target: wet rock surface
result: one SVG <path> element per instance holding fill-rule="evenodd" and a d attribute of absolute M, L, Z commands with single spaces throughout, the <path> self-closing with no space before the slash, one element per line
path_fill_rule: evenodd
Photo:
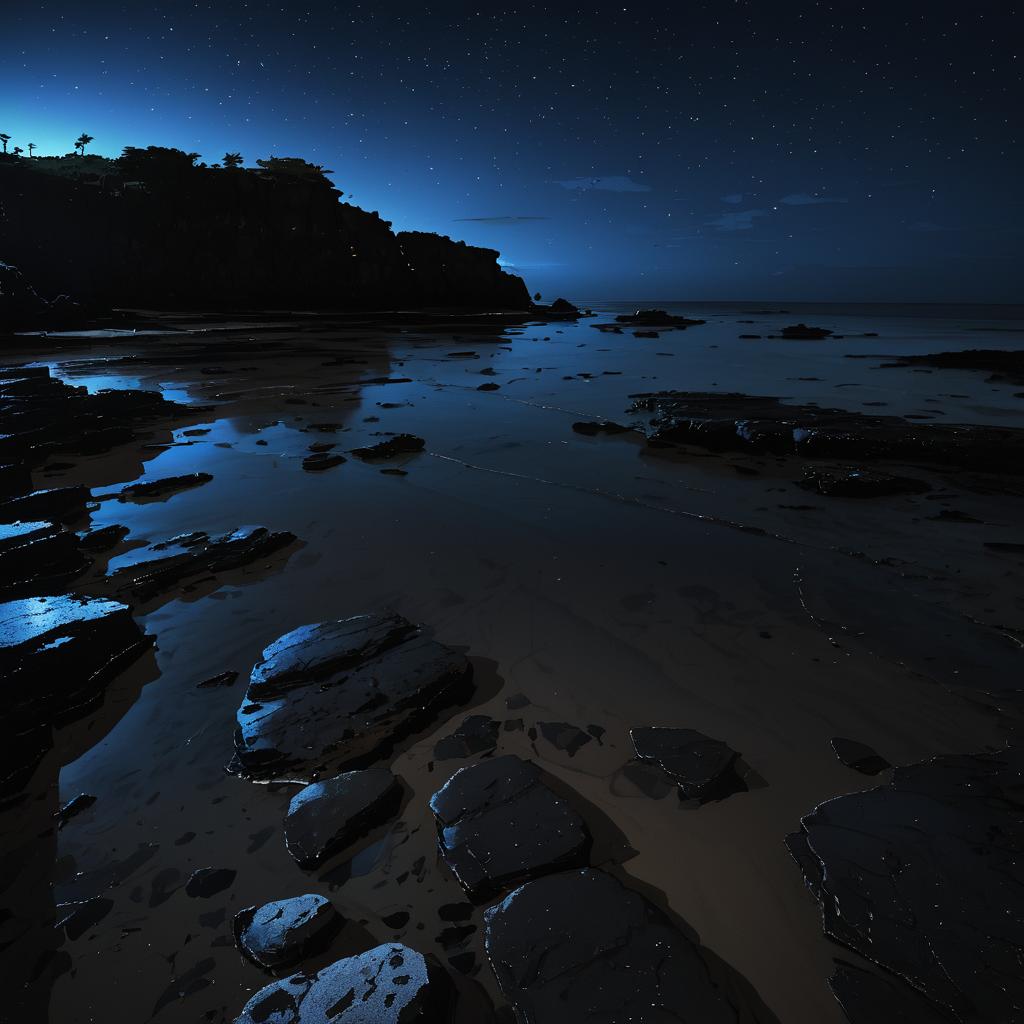
<path fill-rule="evenodd" d="M 335 466 L 340 465 L 347 461 L 345 457 L 338 453 L 333 453 L 329 451 L 317 451 L 307 456 L 303 459 L 302 466 L 304 470 L 313 472 L 326 470 Z"/>
<path fill-rule="evenodd" d="M 893 766 L 873 749 L 865 744 L 852 740 L 840 737 L 833 737 L 830 742 L 834 752 L 841 763 L 866 775 L 875 775 Z"/>
<path fill-rule="evenodd" d="M 135 623 L 126 605 L 102 599 L 44 596 L 0 603 L 0 675 L 4 677 L 5 705 L 0 728 L 0 799 L 22 786 L 52 741 L 51 733 L 54 723 L 78 716 L 97 702 L 111 677 L 141 653 L 151 641 Z"/>
<path fill-rule="evenodd" d="M 581 816 L 545 784 L 535 764 L 507 754 L 459 770 L 431 798 L 430 805 L 438 824 L 440 853 L 470 898 L 477 901 L 534 876 L 586 863 L 592 840 Z"/>
<path fill-rule="evenodd" d="M 647 432 L 649 446 L 660 447 L 687 444 L 718 451 L 748 451 L 813 458 L 837 458 L 855 460 L 888 459 L 1013 474 L 1024 473 L 1024 428 L 919 423 L 895 416 L 874 416 L 811 405 L 786 404 L 773 397 L 697 392 L 662 392 L 634 396 L 633 413 L 652 413 Z"/>
<path fill-rule="evenodd" d="M 195 870 L 186 884 L 185 889 L 187 895 L 197 898 L 209 898 L 229 888 L 234 882 L 237 873 L 234 869 L 208 867 Z"/>
<path fill-rule="evenodd" d="M 438 741 L 434 749 L 435 760 L 445 760 L 455 758 L 464 758 L 488 752 L 496 748 L 500 726 L 498 722 L 485 715 L 468 716 L 452 734 Z"/>
<path fill-rule="evenodd" d="M 552 875 L 524 884 L 484 913 L 486 951 L 503 995 L 514 1005 L 517 1019 L 535 1024 L 560 1024 L 571 1021 L 691 1021 L 703 1024 L 732 1024 L 757 1017 L 743 1015 L 739 1000 L 715 982 L 698 947 L 655 906 L 605 872 L 589 869 Z"/>
<path fill-rule="evenodd" d="M 287 849 L 302 868 L 313 868 L 333 854 L 351 845 L 368 830 L 390 818 L 397 810 L 401 800 L 401 787 L 397 779 L 387 769 L 367 769 L 346 773 L 308 785 L 292 798 L 285 820 L 284 830 Z"/>
<path fill-rule="evenodd" d="M 472 669 L 465 656 L 425 636 L 417 626 L 392 612 L 304 626 L 289 633 L 264 650 L 263 660 L 254 667 L 245 699 L 237 714 L 236 753 L 242 771 L 258 776 L 311 777 L 315 773 L 366 764 L 383 755 L 395 741 L 429 719 L 440 707 L 459 698 L 469 684 Z"/>
<path fill-rule="evenodd" d="M 352 451 L 353 455 L 365 461 L 387 460 L 400 455 L 417 453 L 423 451 L 425 447 L 424 439 L 411 434 L 400 434 L 370 446 L 357 448 Z"/>
<path fill-rule="evenodd" d="M 888 969 L 959 1021 L 997 1022 L 1014 1019 L 1024 1001 L 1024 978 L 1019 969 L 1024 953 L 1024 879 L 1018 867 L 1024 851 L 1024 802 L 1020 793 L 1024 758 L 1019 747 L 993 753 L 941 756 L 919 764 L 896 768 L 890 785 L 831 799 L 802 820 L 802 830 L 786 840 L 820 906 L 826 935 Z"/>
<path fill-rule="evenodd" d="M 186 490 L 201 486 L 213 480 L 213 475 L 203 472 L 188 474 L 164 478 L 132 484 L 122 488 L 118 495 L 120 501 L 147 499 L 159 499 Z"/>
<path fill-rule="evenodd" d="M 443 968 L 432 958 L 398 943 L 380 945 L 361 954 L 341 960 L 315 973 L 299 973 L 263 988 L 247 1003 L 235 1024 L 399 1024 L 419 1020 L 426 1024 L 446 1024 L 450 1019 L 453 997 L 451 981 Z"/>
<path fill-rule="evenodd" d="M 79 485 L 64 487 L 43 489 L 10 499 L 0 504 L 0 523 L 10 523 L 29 520 L 49 520 L 57 522 L 70 523 L 84 516 L 92 497 L 88 488 Z"/>
<path fill-rule="evenodd" d="M 107 577 L 110 588 L 119 596 L 128 596 L 139 601 L 146 601 L 170 590 L 188 579 L 203 574 L 215 574 L 241 568 L 283 549 L 297 539 L 288 531 L 272 532 L 263 527 L 247 526 L 218 537 L 211 537 L 203 531 L 184 535 L 150 546 L 149 553 L 158 552 L 155 556 L 140 559 L 114 571 Z"/>
<path fill-rule="evenodd" d="M 86 570 L 91 564 L 91 560 L 81 549 L 79 538 L 74 534 L 53 523 L 45 522 L 21 521 L 9 524 L 0 524 L 0 592 L 12 596 L 45 593 L 63 586 Z"/>
<path fill-rule="evenodd" d="M 927 483 L 908 477 L 860 468 L 849 467 L 845 468 L 808 467 L 798 485 L 804 489 L 825 496 L 860 498 L 867 498 L 926 493 L 931 489 Z"/>
<path fill-rule="evenodd" d="M 342 926 L 343 919 L 331 902 L 318 894 L 307 894 L 243 909 L 235 916 L 233 926 L 237 944 L 244 955 L 259 966 L 271 970 L 293 966 L 309 955 L 324 949 Z"/>
<path fill-rule="evenodd" d="M 957 1019 L 936 1006 L 914 990 L 898 980 L 837 960 L 835 972 L 828 983 L 851 1024 L 957 1024 Z"/>
<path fill-rule="evenodd" d="M 644 727 L 631 729 L 630 734 L 637 756 L 640 760 L 657 766 L 676 784 L 682 797 L 703 802 L 722 799 L 737 792 L 746 790 L 746 785 L 736 769 L 739 754 L 724 742 L 690 729 Z"/>
<path fill-rule="evenodd" d="M 662 309 L 638 309 L 634 313 L 616 316 L 615 321 L 620 324 L 666 328 L 683 328 L 703 324 L 707 321 L 699 319 L 693 319 L 678 315 L 671 314 Z"/>

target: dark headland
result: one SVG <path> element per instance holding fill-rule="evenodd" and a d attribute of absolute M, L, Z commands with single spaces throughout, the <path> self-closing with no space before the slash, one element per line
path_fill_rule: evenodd
<path fill-rule="evenodd" d="M 895 312 L 699 303 L 540 305 L 491 249 L 407 231 L 345 202 L 322 169 L 296 158 L 208 168 L 183 152 L 151 146 L 119 157 L 0 158 L 0 665 L 4 704 L 1 728 L 0 1020 L 336 1024 L 554 1024 L 685 1021 L 695 1024 L 995 1024 L 1018 1020 L 1024 1000 L 1024 809 L 1020 739 L 1024 715 L 1024 460 L 1022 322 L 960 312 L 942 321 Z"/>

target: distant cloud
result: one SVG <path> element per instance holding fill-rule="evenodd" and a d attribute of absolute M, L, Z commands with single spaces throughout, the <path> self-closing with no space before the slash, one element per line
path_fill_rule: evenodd
<path fill-rule="evenodd" d="M 743 193 L 734 193 L 720 197 L 722 202 L 730 204 L 738 204 L 742 202 L 744 197 Z"/>
<path fill-rule="evenodd" d="M 845 198 L 836 198 L 805 193 L 796 193 L 787 195 L 781 198 L 780 202 L 786 205 L 797 206 L 838 203 L 846 203 L 849 201 Z"/>
<path fill-rule="evenodd" d="M 598 177 L 581 177 L 573 179 L 556 181 L 560 186 L 567 190 L 580 192 L 594 190 L 617 192 L 648 192 L 652 190 L 650 186 L 632 181 L 628 176 L 600 176 Z"/>
<path fill-rule="evenodd" d="M 551 219 L 545 216 L 534 216 L 505 215 L 501 216 L 465 217 L 455 219 L 456 222 L 470 222 L 496 224 L 515 224 L 527 222 L 542 221 Z"/>
<path fill-rule="evenodd" d="M 745 210 L 725 213 L 708 222 L 707 226 L 713 227 L 724 232 L 731 232 L 749 230 L 753 228 L 755 219 L 768 216 L 768 211 L 761 209 Z"/>

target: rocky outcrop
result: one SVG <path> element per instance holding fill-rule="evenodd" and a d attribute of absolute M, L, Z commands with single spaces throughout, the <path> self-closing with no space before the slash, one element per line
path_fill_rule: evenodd
<path fill-rule="evenodd" d="M 323 773 L 366 765 L 385 754 L 395 741 L 429 720 L 437 710 L 463 695 L 471 677 L 471 665 L 464 655 L 425 636 L 417 626 L 392 612 L 298 627 L 269 646 L 252 672 L 246 697 L 238 711 L 235 744 L 240 771 L 253 776 L 312 779 Z"/>
<path fill-rule="evenodd" d="M 523 280 L 500 269 L 497 252 L 418 232 L 393 233 L 387 220 L 340 201 L 340 194 L 318 170 L 300 161 L 267 161 L 267 166 L 252 170 L 193 167 L 185 154 L 153 148 L 128 161 L 101 161 L 95 174 L 64 174 L 60 161 L 8 161 L 0 163 L 0 257 L 19 269 L 38 294 L 49 297 L 64 293 L 86 305 L 156 308 L 345 308 L 378 309 L 445 307 L 525 310 L 531 305 Z M 28 309 L 39 303 L 25 287 L 12 288 L 11 309 Z"/>
<path fill-rule="evenodd" d="M 132 618 L 127 606 L 112 601 L 71 597 L 47 596 L 0 603 L 0 674 L 4 681 L 4 706 L 0 721 L 0 800 L 19 789 L 52 743 L 52 725 L 84 713 L 100 699 L 105 685 L 117 672 L 142 652 L 150 642 Z"/>
<path fill-rule="evenodd" d="M 424 1024 L 448 1024 L 454 1000 L 453 986 L 446 972 L 434 959 L 400 944 L 388 943 L 334 963 L 315 973 L 298 973 L 263 988 L 249 1000 L 234 1024 L 390 1024 L 404 1024 L 415 1020 Z"/>

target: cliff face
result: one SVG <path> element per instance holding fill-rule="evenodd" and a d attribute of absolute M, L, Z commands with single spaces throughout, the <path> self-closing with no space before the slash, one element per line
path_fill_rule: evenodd
<path fill-rule="evenodd" d="M 130 181 L 131 169 L 104 160 L 116 172 L 65 177 L 36 170 L 28 160 L 0 162 L 0 259 L 18 268 L 39 294 L 49 299 L 64 292 L 85 305 L 162 308 L 425 308 L 430 306 L 523 310 L 531 304 L 523 280 L 500 270 L 495 250 L 472 247 L 429 233 L 392 233 L 389 222 L 339 200 L 340 195 L 323 176 L 190 167 L 140 181 Z"/>

